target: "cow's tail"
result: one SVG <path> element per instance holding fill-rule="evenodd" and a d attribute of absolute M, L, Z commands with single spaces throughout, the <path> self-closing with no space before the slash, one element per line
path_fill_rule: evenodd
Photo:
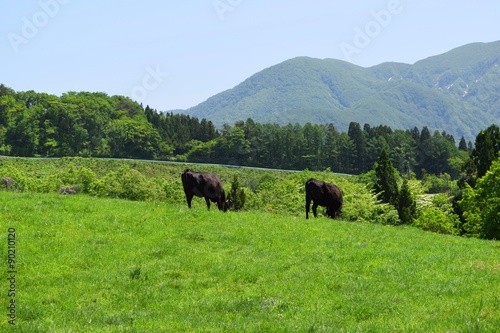
<path fill-rule="evenodd" d="M 309 186 L 310 182 L 315 181 L 313 180 L 315 179 L 312 178 L 308 179 L 305 183 L 306 194 L 307 194 L 307 190 Z"/>

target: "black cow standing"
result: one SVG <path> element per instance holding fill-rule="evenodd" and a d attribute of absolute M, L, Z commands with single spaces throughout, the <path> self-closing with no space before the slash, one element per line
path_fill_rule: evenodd
<path fill-rule="evenodd" d="M 189 169 L 185 169 L 182 174 L 182 181 L 184 190 L 189 209 L 191 206 L 191 202 L 194 195 L 205 198 L 208 210 L 210 210 L 210 202 L 216 203 L 219 210 L 227 211 L 229 203 L 225 198 L 225 193 L 221 181 L 217 175 L 208 173 L 201 173 L 195 172 Z"/>
<path fill-rule="evenodd" d="M 326 212 L 329 217 L 334 218 L 338 217 L 341 212 L 343 201 L 342 194 L 339 188 L 334 184 L 310 178 L 305 184 L 306 198 L 306 219 L 310 218 L 309 217 L 310 204 L 313 200 L 313 205 L 312 210 L 315 217 L 317 217 L 317 207 L 318 205 L 326 207 Z"/>

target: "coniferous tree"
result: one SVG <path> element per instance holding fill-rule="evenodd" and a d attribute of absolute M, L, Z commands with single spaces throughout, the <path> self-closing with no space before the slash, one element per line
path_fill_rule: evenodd
<path fill-rule="evenodd" d="M 338 164 L 339 152 L 340 154 L 339 147 L 339 136 L 340 134 L 330 122 L 325 128 L 325 144 L 324 149 L 325 151 L 323 155 L 323 164 L 327 167 L 334 171 L 338 171 L 340 169 Z"/>
<path fill-rule="evenodd" d="M 375 191 L 378 195 L 379 199 L 386 203 L 392 204 L 393 206 L 397 205 L 398 196 L 397 171 L 393 166 L 385 149 L 381 153 L 380 157 L 375 167 L 375 171 L 377 179 L 377 181 L 374 187 Z"/>
<path fill-rule="evenodd" d="M 458 149 L 464 151 L 468 151 L 468 149 L 466 141 L 464 137 L 462 136 L 460 141 L 459 144 Z"/>
<path fill-rule="evenodd" d="M 468 149 L 469 154 L 471 154 L 474 148 L 472 143 L 470 140 L 468 143 L 467 149 L 468 147 L 467 151 Z"/>
<path fill-rule="evenodd" d="M 418 143 L 420 139 L 420 133 L 419 129 L 415 126 L 411 131 L 409 131 L 410 134 L 416 143 Z"/>
<path fill-rule="evenodd" d="M 426 173 L 431 165 L 431 158 L 433 150 L 432 143 L 432 137 L 430 132 L 427 126 L 423 126 L 417 146 L 417 165 L 418 169 L 417 171 L 420 176 Z"/>
<path fill-rule="evenodd" d="M 349 138 L 347 134 L 342 133 L 339 137 L 339 171 L 347 173 L 353 173 L 353 152 L 355 148 L 354 142 Z"/>
<path fill-rule="evenodd" d="M 367 154 L 366 147 L 366 141 L 363 132 L 359 123 L 355 122 L 351 122 L 348 131 L 348 135 L 354 143 L 355 147 L 355 151 L 353 152 L 354 158 L 354 173 L 361 173 L 366 171 L 366 158 Z"/>
<path fill-rule="evenodd" d="M 407 179 L 404 179 L 398 198 L 397 207 L 398 212 L 400 220 L 402 224 L 412 224 L 414 218 L 416 213 L 416 202 L 409 188 Z"/>
<path fill-rule="evenodd" d="M 240 187 L 238 178 L 235 174 L 231 183 L 231 189 L 228 196 L 228 199 L 232 201 L 231 205 L 231 209 L 237 211 L 243 209 L 243 208 L 245 204 L 246 196 L 244 190 Z"/>

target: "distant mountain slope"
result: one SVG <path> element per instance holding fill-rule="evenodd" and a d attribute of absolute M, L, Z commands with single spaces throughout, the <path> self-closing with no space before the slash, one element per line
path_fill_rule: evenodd
<path fill-rule="evenodd" d="M 211 120 L 216 126 L 250 118 L 258 122 L 293 123 L 332 123 L 341 130 L 346 130 L 351 121 L 376 125 L 382 124 L 397 128 L 408 128 L 428 126 L 432 130 L 444 130 L 458 138 L 463 135 L 470 140 L 481 130 L 493 123 L 500 123 L 500 41 L 489 43 L 474 43 L 454 49 L 446 53 L 419 61 L 413 65 L 397 63 L 385 63 L 369 68 L 360 67 L 340 60 L 300 57 L 288 60 L 257 73 L 232 89 L 220 93 L 183 112 L 191 115 Z"/>

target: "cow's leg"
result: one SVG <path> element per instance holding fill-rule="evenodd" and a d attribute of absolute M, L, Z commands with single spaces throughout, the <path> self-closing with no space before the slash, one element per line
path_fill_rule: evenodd
<path fill-rule="evenodd" d="M 310 206 L 311 200 L 310 198 L 306 198 L 306 203 L 305 207 L 306 211 L 306 219 L 310 218 L 308 216 L 310 210 Z"/>
<path fill-rule="evenodd" d="M 314 202 L 312 208 L 312 212 L 313 210 L 314 217 L 317 217 L 317 210 L 318 204 Z"/>
<path fill-rule="evenodd" d="M 206 203 L 207 205 L 207 209 L 210 210 L 210 199 L 207 197 L 205 197 Z"/>
<path fill-rule="evenodd" d="M 188 206 L 188 208 L 191 208 L 191 201 L 192 203 L 193 194 L 186 194 L 186 199 Z"/>

